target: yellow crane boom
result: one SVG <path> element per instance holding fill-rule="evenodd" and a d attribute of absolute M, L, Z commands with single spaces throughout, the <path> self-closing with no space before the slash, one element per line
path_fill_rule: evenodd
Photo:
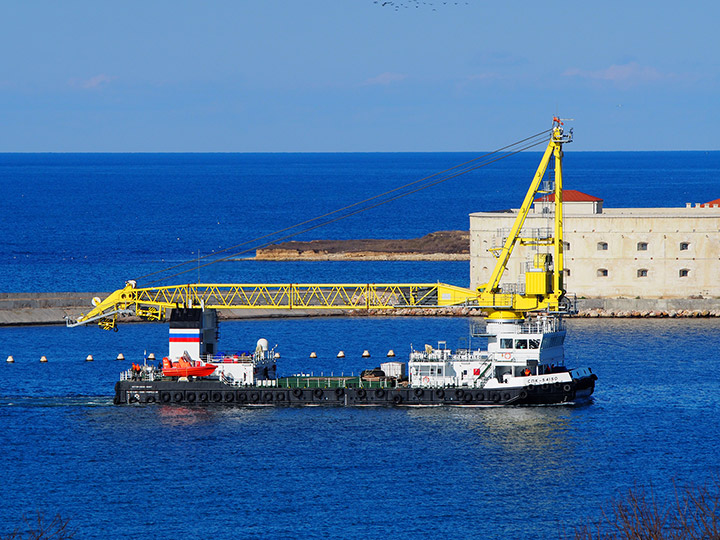
<path fill-rule="evenodd" d="M 75 326 L 97 321 L 102 328 L 115 329 L 118 314 L 130 314 L 157 321 L 165 319 L 166 309 L 180 307 L 200 307 L 211 309 L 337 309 L 351 310 L 379 308 L 436 307 L 474 303 L 477 295 L 473 290 L 441 283 L 429 284 L 188 284 L 158 287 L 137 288 L 135 281 L 128 281 L 125 287 L 110 294 L 105 300 L 95 299 L 93 309 L 88 313 L 68 322 L 68 326 Z"/>
<path fill-rule="evenodd" d="M 563 285 L 564 260 L 562 195 L 563 185 L 562 174 L 563 144 L 572 142 L 572 130 L 565 135 L 560 119 L 554 117 L 551 137 L 513 225 L 502 247 L 496 255 L 498 259 L 488 282 L 478 288 L 478 305 L 490 312 L 489 317 L 496 319 L 524 318 L 526 312 L 542 310 L 560 311 L 565 292 Z M 552 236 L 541 238 L 528 238 L 521 235 L 524 223 L 536 196 L 540 191 L 541 182 L 552 157 L 555 161 L 555 168 L 553 196 L 554 208 L 554 230 Z M 531 267 L 525 274 L 525 293 L 503 293 L 500 282 L 515 247 L 519 243 L 526 245 L 544 245 L 553 247 L 553 254 L 536 254 Z"/>
<path fill-rule="evenodd" d="M 128 281 L 124 287 L 112 293 L 104 300 L 97 298 L 93 301 L 94 308 L 88 313 L 66 323 L 70 327 L 96 322 L 104 329 L 116 329 L 117 316 L 130 314 L 154 321 L 164 320 L 168 309 L 184 307 L 201 307 L 207 309 L 334 309 L 350 310 L 378 308 L 435 307 L 459 305 L 476 305 L 488 312 L 491 319 L 522 319 L 529 312 L 539 310 L 560 311 L 565 292 L 563 288 L 562 145 L 572 141 L 572 132 L 565 134 L 560 120 L 554 117 L 550 140 L 510 232 L 502 247 L 493 251 L 498 259 L 488 283 L 473 290 L 441 283 L 429 284 L 188 284 L 158 287 L 138 288 L 134 281 Z M 553 155 L 555 160 L 554 194 L 554 233 L 541 239 L 522 237 L 523 225 L 537 194 L 549 163 Z M 525 274 L 525 292 L 503 292 L 500 282 L 517 242 L 526 245 L 553 246 L 553 254 L 536 254 L 532 266 Z"/>

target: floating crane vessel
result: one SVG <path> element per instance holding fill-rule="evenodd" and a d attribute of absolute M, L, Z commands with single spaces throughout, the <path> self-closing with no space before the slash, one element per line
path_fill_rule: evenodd
<path fill-rule="evenodd" d="M 94 299 L 94 310 L 68 323 L 68 327 L 96 322 L 102 329 L 117 330 L 117 318 L 131 314 L 152 321 L 169 320 L 169 353 L 160 366 L 142 365 L 122 373 L 115 387 L 115 404 L 148 403 L 185 404 L 221 403 L 247 405 L 455 405 L 459 406 L 573 403 L 591 397 L 597 377 L 589 367 L 567 368 L 564 362 L 564 341 L 566 333 L 563 316 L 572 313 L 575 307 L 566 295 L 563 282 L 564 256 L 563 252 L 562 171 L 563 145 L 572 141 L 572 130 L 565 134 L 561 120 L 554 118 L 550 139 L 514 223 L 501 245 L 491 249 L 498 259 L 488 282 L 474 290 L 443 284 L 338 285 L 334 284 L 190 284 L 139 289 L 133 280 L 104 300 Z M 277 366 L 279 355 L 264 339 L 258 341 L 254 351 L 236 355 L 218 354 L 218 309 L 391 309 L 417 306 L 440 307 L 454 305 L 475 305 L 487 313 L 485 325 L 473 325 L 471 335 L 488 341 L 486 349 L 448 349 L 444 342 L 411 352 L 408 363 L 389 362 L 356 376 L 322 377 L 303 375 L 279 376 Z M 523 225 L 536 196 L 553 193 L 553 228 L 523 235 Z M 538 247 L 531 260 L 526 263 L 523 287 L 500 285 L 509 260 L 517 243 Z M 554 157 L 554 179 L 543 181 L 548 165 Z"/>

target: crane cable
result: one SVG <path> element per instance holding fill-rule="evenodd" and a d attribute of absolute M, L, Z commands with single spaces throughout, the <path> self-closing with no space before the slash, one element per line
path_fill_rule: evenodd
<path fill-rule="evenodd" d="M 197 266 L 166 276 L 161 277 L 148 283 L 150 285 L 221 262 L 228 260 L 255 250 L 260 249 L 318 228 L 350 217 L 415 193 L 478 169 L 539 145 L 545 143 L 547 139 L 534 140 L 552 131 L 545 130 L 457 165 L 382 193 L 298 223 L 201 257 L 185 261 L 169 267 L 140 276 L 136 281 L 212 257 L 246 245 L 255 243 L 268 238 L 310 224 L 314 224 L 301 230 L 297 230 L 279 238 L 274 238 L 260 245 L 256 245 Z M 354 208 L 353 211 L 319 223 L 314 222 Z M 396 194 L 391 197 L 360 208 L 359 206 L 392 194 Z M 512 150 L 499 156 L 497 154 L 517 146 L 527 142 L 524 146 Z M 469 165 L 485 158 L 492 158 L 472 166 Z M 447 173 L 453 173 L 430 182 L 426 182 Z M 396 193 L 407 188 L 414 188 L 408 191 Z M 423 181 L 428 183 L 419 186 Z M 458 171 L 463 167 L 467 168 Z"/>

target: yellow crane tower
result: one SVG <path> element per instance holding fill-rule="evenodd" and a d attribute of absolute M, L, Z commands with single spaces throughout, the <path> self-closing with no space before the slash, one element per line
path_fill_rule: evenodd
<path fill-rule="evenodd" d="M 527 313 L 535 311 L 562 311 L 565 292 L 563 288 L 562 146 L 572 141 L 572 130 L 566 134 L 561 121 L 555 116 L 548 144 L 514 223 L 502 247 L 492 250 L 498 260 L 488 282 L 474 290 L 441 283 L 427 284 L 192 284 L 139 288 L 133 280 L 103 299 L 93 298 L 93 309 L 74 320 L 68 319 L 67 326 L 72 327 L 95 322 L 105 330 L 117 330 L 118 316 L 134 315 L 150 321 L 164 321 L 168 309 L 187 307 L 201 307 L 205 309 L 329 309 L 352 310 L 377 308 L 386 309 L 413 307 L 443 307 L 457 305 L 475 305 L 487 312 L 490 319 L 523 319 Z M 540 190 L 541 183 L 552 157 L 554 157 L 554 229 L 552 234 L 542 238 L 532 238 L 522 235 L 523 225 L 537 194 L 549 192 Z M 518 245 L 542 245 L 552 249 L 552 253 L 537 253 L 525 273 L 525 289 L 524 293 L 504 292 L 500 283 L 514 249 Z"/>

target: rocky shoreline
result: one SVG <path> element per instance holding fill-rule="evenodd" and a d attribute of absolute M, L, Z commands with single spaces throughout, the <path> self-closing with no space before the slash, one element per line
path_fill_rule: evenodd
<path fill-rule="evenodd" d="M 694 298 L 664 299 L 590 299 L 577 299 L 578 313 L 575 318 L 720 318 L 720 299 Z M 0 326 L 19 326 L 65 324 L 65 317 L 74 318 L 90 309 L 92 296 L 106 297 L 108 293 L 0 293 Z M 269 318 L 345 316 L 380 317 L 410 316 L 415 317 L 431 316 L 450 317 L 483 317 L 482 309 L 467 307 L 424 308 L 411 308 L 356 310 L 314 310 L 310 312 L 297 309 L 241 309 L 221 310 L 220 319 L 227 320 Z M 121 322 L 140 322 L 137 317 L 125 317 Z"/>
<path fill-rule="evenodd" d="M 581 309 L 572 317 L 579 318 L 715 318 L 720 317 L 720 308 L 712 309 L 658 310 L 607 310 L 600 308 Z M 349 312 L 350 316 L 437 316 L 460 317 L 483 317 L 487 314 L 478 308 L 462 307 L 447 307 L 445 308 L 418 308 L 376 309 Z"/>
<path fill-rule="evenodd" d="M 470 260 L 470 238 L 469 231 L 438 231 L 419 238 L 407 239 L 370 239 L 291 241 L 272 245 L 256 250 L 255 260 L 283 261 L 288 260 L 359 260 L 363 261 L 380 260 Z"/>

